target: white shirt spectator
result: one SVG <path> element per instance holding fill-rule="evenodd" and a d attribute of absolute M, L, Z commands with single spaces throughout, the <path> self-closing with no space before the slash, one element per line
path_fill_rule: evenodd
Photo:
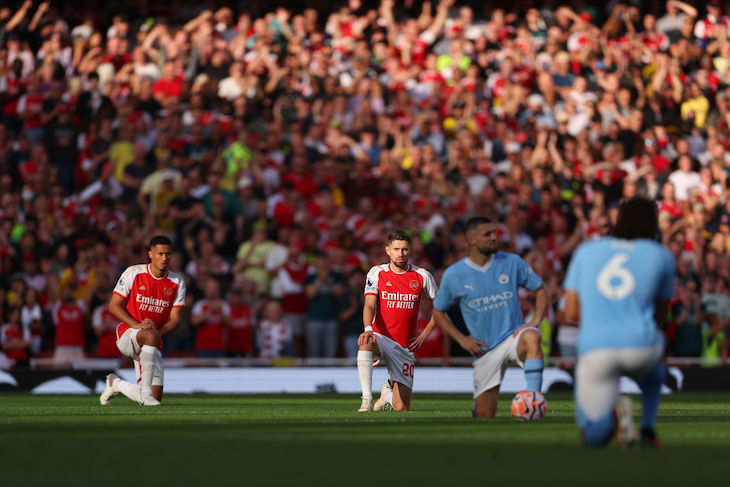
<path fill-rule="evenodd" d="M 680 170 L 676 170 L 670 174 L 669 181 L 674 184 L 676 198 L 680 201 L 687 201 L 689 198 L 691 189 L 701 186 L 701 179 L 699 173 L 692 171 L 687 172 Z"/>

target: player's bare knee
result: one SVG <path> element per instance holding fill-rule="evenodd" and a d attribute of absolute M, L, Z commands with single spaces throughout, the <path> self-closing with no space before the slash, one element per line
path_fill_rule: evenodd
<path fill-rule="evenodd" d="M 542 338 L 540 333 L 536 331 L 530 330 L 525 330 L 522 334 L 521 339 L 522 339 L 528 354 L 532 354 L 541 353 L 542 349 L 541 346 Z"/>
<path fill-rule="evenodd" d="M 153 331 L 149 330 L 141 330 L 137 335 L 137 340 L 140 345 L 157 346 L 158 338 L 157 333 Z"/>

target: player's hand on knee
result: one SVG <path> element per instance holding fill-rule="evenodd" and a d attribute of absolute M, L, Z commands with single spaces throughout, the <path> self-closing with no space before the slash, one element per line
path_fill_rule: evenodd
<path fill-rule="evenodd" d="M 372 331 L 366 331 L 361 334 L 358 339 L 358 345 L 361 346 L 370 344 L 375 342 L 374 335 Z"/>
<path fill-rule="evenodd" d="M 150 318 L 146 318 L 140 323 L 141 329 L 152 329 L 156 331 L 156 324 Z"/>
<path fill-rule="evenodd" d="M 483 348 L 488 348 L 487 344 L 471 336 L 465 336 L 459 343 L 462 348 L 473 356 L 480 356 L 485 353 Z"/>

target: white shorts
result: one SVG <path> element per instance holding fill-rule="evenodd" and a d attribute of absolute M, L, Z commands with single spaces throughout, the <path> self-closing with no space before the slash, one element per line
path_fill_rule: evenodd
<path fill-rule="evenodd" d="M 374 333 L 376 339 L 376 343 L 380 351 L 381 359 L 381 364 L 385 364 L 387 368 L 389 380 L 399 383 L 411 389 L 413 388 L 415 357 L 414 353 L 391 339 L 378 333 Z"/>
<path fill-rule="evenodd" d="M 506 370 L 510 363 L 514 362 L 520 367 L 524 368 L 524 364 L 519 358 L 517 354 L 517 345 L 522 334 L 527 330 L 532 330 L 541 334 L 540 330 L 536 328 L 524 328 L 516 337 L 511 335 L 496 347 L 483 355 L 473 363 L 474 371 L 474 390 L 473 397 L 475 398 L 487 391 L 501 384 Z"/>
<path fill-rule="evenodd" d="M 600 419 L 611 412 L 619 394 L 620 377 L 624 375 L 637 379 L 643 376 L 653 368 L 663 357 L 664 345 L 660 343 L 651 347 L 601 349 L 588 352 L 578 358 L 575 373 L 576 406 L 587 419 L 593 421 Z"/>
<path fill-rule="evenodd" d="M 137 340 L 137 334 L 141 329 L 129 328 L 117 339 L 116 343 L 117 347 L 122 354 L 133 359 L 138 384 L 141 379 L 141 365 L 139 359 L 139 355 L 141 347 Z M 164 370 L 161 357 L 157 360 L 153 374 L 152 386 L 164 386 Z"/>

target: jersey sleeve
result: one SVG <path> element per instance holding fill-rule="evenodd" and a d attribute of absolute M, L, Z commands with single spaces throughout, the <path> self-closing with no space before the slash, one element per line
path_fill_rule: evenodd
<path fill-rule="evenodd" d="M 192 309 L 191 314 L 194 316 L 202 314 L 204 311 L 204 307 L 206 300 L 202 299 L 195 302 Z"/>
<path fill-rule="evenodd" d="M 378 281 L 380 270 L 378 266 L 371 268 L 367 275 L 366 280 L 364 291 L 363 295 L 378 295 Z"/>
<path fill-rule="evenodd" d="M 442 277 L 440 286 L 433 304 L 435 308 L 441 311 L 447 311 L 452 305 L 455 300 L 453 292 L 453 284 L 455 277 L 452 268 L 447 268 Z"/>
<path fill-rule="evenodd" d="M 133 282 L 133 273 L 131 268 L 127 268 L 122 274 L 119 279 L 113 291 L 115 293 L 125 298 L 129 296 Z"/>
<path fill-rule="evenodd" d="M 184 279 L 180 279 L 175 300 L 173 303 L 173 307 L 184 307 L 185 305 L 186 291 L 186 287 Z"/>
<path fill-rule="evenodd" d="M 531 266 L 525 262 L 522 258 L 518 258 L 518 275 L 519 277 L 518 284 L 530 291 L 536 291 L 543 283 L 541 277 L 535 273 Z"/>
<path fill-rule="evenodd" d="M 427 295 L 432 301 L 437 297 L 438 287 L 433 276 L 430 272 L 424 270 L 423 273 L 424 279 L 423 294 Z"/>

